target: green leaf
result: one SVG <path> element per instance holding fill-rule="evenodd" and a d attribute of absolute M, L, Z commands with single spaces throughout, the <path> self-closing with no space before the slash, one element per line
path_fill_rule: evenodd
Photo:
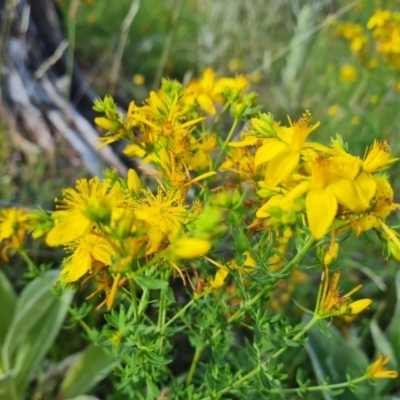
<path fill-rule="evenodd" d="M 372 320 L 370 326 L 372 337 L 376 348 L 378 352 L 380 352 L 385 358 L 388 354 L 391 359 L 391 364 L 394 369 L 398 368 L 397 367 L 397 363 L 394 354 L 393 349 L 389 341 L 376 322 L 376 321 Z"/>
<path fill-rule="evenodd" d="M 302 310 L 307 314 L 311 315 L 312 317 L 314 314 L 314 312 L 304 307 L 295 300 L 293 298 L 292 300 L 296 305 L 298 307 Z"/>
<path fill-rule="evenodd" d="M 399 330 L 400 322 L 400 271 L 398 271 L 395 278 L 396 290 L 397 301 L 394 314 L 392 318 L 391 322 L 388 328 L 389 336 L 391 344 L 394 354 L 400 364 L 400 328 Z"/>
<path fill-rule="evenodd" d="M 16 392 L 16 387 L 14 377 L 12 372 L 8 372 L 8 373 L 1 375 L 0 376 L 0 399 L 5 400 L 13 400 L 18 399 Z"/>
<path fill-rule="evenodd" d="M 144 275 L 140 275 L 135 277 L 135 281 L 144 289 L 153 290 L 160 289 L 164 289 L 168 287 L 168 282 L 163 280 L 157 279 Z"/>
<path fill-rule="evenodd" d="M 0 323 L 0 347 L 4 342 L 5 338 L 13 319 L 16 306 L 17 298 L 15 293 L 11 284 L 3 272 L 0 269 L 0 316 L 1 314 Z"/>
<path fill-rule="evenodd" d="M 23 394 L 30 377 L 36 366 L 40 364 L 48 352 L 58 334 L 67 313 L 67 306 L 71 303 L 74 293 L 73 291 L 68 291 L 63 294 L 61 298 L 57 298 L 52 294 L 53 298 L 53 302 L 46 312 L 26 334 L 23 342 L 19 344 L 18 348 L 16 352 L 16 356 L 14 368 L 16 372 L 16 380 L 19 393 Z"/>
<path fill-rule="evenodd" d="M 356 346 L 344 340 L 339 331 L 331 326 L 325 328 L 330 331 L 331 338 L 327 337 L 314 326 L 308 333 L 309 338 L 308 345 L 306 348 L 313 364 L 314 370 L 319 382 L 324 382 L 327 378 L 331 384 L 347 382 L 346 374 L 348 371 L 353 379 L 363 375 L 368 365 L 368 360 L 365 354 Z M 347 389 L 337 396 L 333 397 L 333 393 L 321 392 L 326 400 L 372 400 L 377 399 L 375 392 L 375 388 L 367 383 L 364 382 L 357 385 L 354 391 Z M 358 342 L 354 338 L 351 343 Z"/>
<path fill-rule="evenodd" d="M 60 397 L 70 399 L 83 394 L 95 386 L 95 384 L 104 379 L 115 366 L 112 359 L 111 355 L 107 353 L 104 348 L 98 347 L 90 345 L 82 352 L 74 363 L 69 369 L 61 385 L 60 393 Z"/>
<path fill-rule="evenodd" d="M 58 276 L 59 272 L 55 270 L 51 270 L 46 272 L 43 278 L 39 277 L 35 279 L 26 286 L 18 299 L 13 319 L 6 335 L 2 349 L 2 355 L 3 367 L 7 372 L 10 368 L 10 361 L 18 345 L 24 341 L 28 333 L 48 311 L 53 304 L 55 299 L 54 295 L 50 290 Z"/>
<path fill-rule="evenodd" d="M 331 332 L 327 326 L 324 320 L 318 320 L 316 324 L 317 327 L 322 334 L 329 338 L 332 336 Z"/>

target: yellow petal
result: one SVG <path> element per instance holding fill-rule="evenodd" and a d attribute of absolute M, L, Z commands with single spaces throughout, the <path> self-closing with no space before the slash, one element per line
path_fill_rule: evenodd
<path fill-rule="evenodd" d="M 354 181 L 347 179 L 341 179 L 329 184 L 325 189 L 330 193 L 334 195 L 338 203 L 357 213 L 364 211 L 368 207 L 368 203 L 362 193 L 360 188 Z"/>
<path fill-rule="evenodd" d="M 129 169 L 128 172 L 127 181 L 127 185 L 129 189 L 129 190 L 134 191 L 134 192 L 137 196 L 140 194 L 141 188 L 141 182 L 135 170 L 133 169 Z"/>
<path fill-rule="evenodd" d="M 256 213 L 256 217 L 259 218 L 268 218 L 270 215 L 270 209 L 274 207 L 278 207 L 284 199 L 285 197 L 282 195 L 275 195 L 270 198 Z"/>
<path fill-rule="evenodd" d="M 288 177 L 295 169 L 298 165 L 300 160 L 300 153 L 289 148 L 281 152 L 269 162 L 266 172 L 266 184 L 270 187 L 275 187 Z"/>
<path fill-rule="evenodd" d="M 197 100 L 201 108 L 211 115 L 215 115 L 216 111 L 216 109 L 213 102 L 210 97 L 204 94 L 200 94 L 197 98 Z"/>
<path fill-rule="evenodd" d="M 228 145 L 232 147 L 245 147 L 249 146 L 256 145 L 260 139 L 261 138 L 259 138 L 255 136 L 245 136 L 241 141 L 233 142 L 229 142 Z"/>
<path fill-rule="evenodd" d="M 255 165 L 258 166 L 264 163 L 269 161 L 278 155 L 283 151 L 288 149 L 288 146 L 284 143 L 278 140 L 269 140 L 262 146 L 258 149 L 255 155 Z"/>
<path fill-rule="evenodd" d="M 123 153 L 129 157 L 137 157 L 142 158 L 146 155 L 146 151 L 142 149 L 142 148 L 135 144 L 130 144 L 132 145 L 128 145 L 123 151 Z"/>
<path fill-rule="evenodd" d="M 309 228 L 313 236 L 317 239 L 322 238 L 326 233 L 333 222 L 337 211 L 337 201 L 333 195 L 325 190 L 321 189 L 311 189 L 306 196 L 306 210 Z"/>
<path fill-rule="evenodd" d="M 361 172 L 357 177 L 355 180 L 356 184 L 360 187 L 361 192 L 365 199 L 366 203 L 368 203 L 368 205 L 375 194 L 377 187 L 376 181 L 374 179 L 371 175 L 364 172 Z"/>
<path fill-rule="evenodd" d="M 118 123 L 115 122 L 103 117 L 98 117 L 94 119 L 95 124 L 108 131 L 114 132 L 117 128 L 118 130 Z"/>
<path fill-rule="evenodd" d="M 79 248 L 73 255 L 70 262 L 69 266 L 69 272 L 64 282 L 74 282 L 80 279 L 84 275 L 91 269 L 91 257 L 89 252 L 83 251 L 79 251 Z"/>
<path fill-rule="evenodd" d="M 215 289 L 219 289 L 220 288 L 224 285 L 224 281 L 226 277 L 228 274 L 228 270 L 224 269 L 220 269 L 216 274 L 214 279 L 210 281 L 210 285 Z"/>
<path fill-rule="evenodd" d="M 176 241 L 173 246 L 173 254 L 179 258 L 184 259 L 191 259 L 200 257 L 208 253 L 211 248 L 211 244 L 208 240 L 196 238 L 181 238 Z"/>
<path fill-rule="evenodd" d="M 209 171 L 209 172 L 202 174 L 191 180 L 190 183 L 198 182 L 199 181 L 207 178 L 211 176 L 213 176 L 217 173 L 214 171 Z"/>
<path fill-rule="evenodd" d="M 111 246 L 107 240 L 103 238 L 99 237 L 95 235 L 89 235 L 92 237 L 88 240 L 92 240 L 92 246 L 93 246 L 90 252 L 93 258 L 96 260 L 100 261 L 106 265 L 111 265 L 111 258 L 114 253 L 114 252 Z"/>
<path fill-rule="evenodd" d="M 48 246 L 55 247 L 67 244 L 77 239 L 83 235 L 83 234 L 87 233 L 91 226 L 92 222 L 86 218 L 79 212 L 74 212 L 67 215 L 52 228 L 47 235 L 46 239 L 46 243 Z"/>
<path fill-rule="evenodd" d="M 372 302 L 372 300 L 370 299 L 363 299 L 352 302 L 349 306 L 348 305 L 351 315 L 356 315 L 360 313 L 369 307 Z"/>

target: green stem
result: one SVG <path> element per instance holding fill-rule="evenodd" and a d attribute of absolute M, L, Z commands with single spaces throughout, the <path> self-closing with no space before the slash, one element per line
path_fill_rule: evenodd
<path fill-rule="evenodd" d="M 161 290 L 159 303 L 158 318 L 157 328 L 160 333 L 160 353 L 162 352 L 163 344 L 163 335 L 162 335 L 165 324 L 167 311 L 166 306 L 166 292 L 167 288 L 162 290 Z M 162 279 L 167 282 L 168 282 L 170 275 L 172 271 L 169 269 L 164 271 L 162 275 Z"/>
<path fill-rule="evenodd" d="M 216 127 L 224 113 L 227 111 L 230 105 L 230 104 L 228 101 L 223 107 L 222 109 L 218 114 L 212 123 L 209 129 L 210 132 Z"/>
<path fill-rule="evenodd" d="M 243 315 L 245 311 L 255 303 L 271 289 L 271 284 L 263 288 L 258 294 L 251 299 L 245 302 L 242 308 L 238 310 L 228 319 L 228 323 L 232 323 Z M 288 272 L 297 265 L 309 250 L 312 246 L 315 240 L 311 235 L 306 242 L 304 246 L 297 254 L 280 272 L 284 273 Z"/>
<path fill-rule="evenodd" d="M 138 322 L 139 315 L 138 312 L 138 307 L 137 296 L 136 285 L 135 281 L 133 278 L 129 278 L 129 283 L 131 298 L 131 303 L 133 308 L 134 316 L 134 321 L 137 322 Z"/>
<path fill-rule="evenodd" d="M 340 383 L 324 385 L 312 386 L 303 389 L 297 388 L 280 389 L 278 388 L 271 389 L 267 392 L 272 393 L 295 393 L 299 391 L 300 390 L 309 392 L 322 391 L 327 391 L 331 390 L 344 388 L 348 387 L 353 386 L 366 380 L 367 378 L 365 375 L 350 381 Z"/>
<path fill-rule="evenodd" d="M 178 318 L 186 312 L 186 310 L 199 298 L 194 298 L 191 300 L 181 309 L 170 319 L 161 327 L 162 333 L 166 328 L 168 326 Z"/>
<path fill-rule="evenodd" d="M 189 386 L 191 383 L 193 379 L 197 366 L 198 363 L 200 359 L 201 355 L 204 350 L 206 346 L 205 344 L 202 345 L 196 348 L 191 365 L 189 370 L 188 375 L 186 382 L 186 386 Z"/>
<path fill-rule="evenodd" d="M 237 118 L 236 117 L 229 133 L 222 146 L 219 154 L 214 165 L 214 169 L 212 170 L 216 170 L 218 166 L 218 164 L 225 150 L 228 143 L 231 139 L 239 123 L 239 119 Z"/>
<path fill-rule="evenodd" d="M 251 378 L 259 372 L 269 359 L 276 358 L 284 352 L 288 347 L 288 346 L 280 349 L 271 356 L 268 360 L 264 362 L 259 364 L 258 366 L 238 380 L 232 385 L 235 387 L 237 387 Z M 296 342 L 298 340 L 318 321 L 318 317 L 314 316 L 302 329 L 302 330 L 295 335 L 291 340 Z M 232 391 L 232 387 L 226 387 L 217 393 L 219 395 Z M 207 397 L 202 400 L 211 400 L 211 397 Z"/>

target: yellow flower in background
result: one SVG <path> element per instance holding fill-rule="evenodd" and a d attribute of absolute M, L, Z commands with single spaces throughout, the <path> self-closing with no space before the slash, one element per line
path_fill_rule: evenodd
<path fill-rule="evenodd" d="M 366 374 L 369 378 L 374 379 L 388 378 L 392 379 L 396 379 L 398 376 L 398 372 L 393 370 L 388 370 L 387 371 L 386 366 L 390 361 L 390 357 L 388 354 L 385 359 L 383 358 L 382 354 L 378 353 L 378 358 L 374 363 L 369 366 L 366 372 Z"/>
<path fill-rule="evenodd" d="M 360 125 L 361 121 L 360 117 L 356 115 L 357 116 L 353 116 L 351 119 L 351 123 L 352 125 L 356 126 Z"/>
<path fill-rule="evenodd" d="M 255 84 L 257 84 L 261 82 L 263 78 L 263 77 L 262 73 L 255 73 L 250 76 L 250 78 L 251 82 Z"/>
<path fill-rule="evenodd" d="M 353 83 L 357 81 L 358 77 L 357 71 L 355 67 L 351 65 L 346 65 L 342 67 L 340 73 L 340 80 L 343 82 Z"/>
<path fill-rule="evenodd" d="M 140 86 L 144 85 L 145 81 L 145 78 L 143 74 L 136 74 L 132 77 L 132 81 L 135 85 Z"/>
<path fill-rule="evenodd" d="M 351 51 L 356 52 L 360 52 L 366 45 L 368 41 L 368 38 L 364 36 L 359 36 L 352 39 L 350 47 Z"/>
<path fill-rule="evenodd" d="M 340 110 L 340 109 L 338 105 L 331 105 L 333 106 L 329 107 L 328 112 L 329 115 L 333 116 L 337 115 Z"/>
<path fill-rule="evenodd" d="M 237 72 L 244 69 L 244 61 L 239 58 L 234 58 L 229 61 L 228 68 L 233 72 Z"/>
<path fill-rule="evenodd" d="M 188 104 L 193 105 L 197 104 L 210 115 L 216 115 L 216 104 L 222 104 L 227 100 L 223 94 L 223 93 L 226 88 L 235 89 L 242 91 L 246 90 L 248 83 L 248 78 L 242 76 L 238 76 L 235 78 L 224 78 L 216 79 L 216 72 L 211 68 L 206 68 L 201 78 L 190 82 L 185 92 L 184 101 Z"/>
<path fill-rule="evenodd" d="M 367 29 L 372 29 L 376 27 L 380 27 L 384 26 L 386 22 L 391 19 L 390 18 L 391 16 L 389 11 L 380 9 L 377 9 L 373 15 L 370 18 L 367 23 Z"/>
<path fill-rule="evenodd" d="M 9 248 L 16 249 L 21 248 L 24 242 L 24 238 L 27 231 L 31 229 L 32 227 L 27 211 L 21 208 L 11 208 L 7 209 L 0 210 L 0 243 L 4 240 L 8 241 L 5 247 L 6 249 Z M 3 251 L 3 255 L 5 255 L 5 251 Z"/>
<path fill-rule="evenodd" d="M 379 65 L 379 60 L 375 58 L 374 58 L 370 60 L 369 60 L 367 64 L 367 67 L 372 70 L 372 69 L 376 69 Z"/>
<path fill-rule="evenodd" d="M 81 237 L 80 239 L 68 246 L 69 250 L 74 252 L 73 254 L 64 260 L 64 267 L 60 274 L 65 276 L 64 282 L 68 283 L 77 281 L 84 275 L 92 270 L 92 265 L 96 260 L 107 266 L 111 265 L 112 257 L 115 253 L 109 241 L 95 233 L 91 233 Z"/>
<path fill-rule="evenodd" d="M 374 105 L 379 103 L 380 97 L 377 95 L 372 95 L 370 98 L 370 103 Z"/>

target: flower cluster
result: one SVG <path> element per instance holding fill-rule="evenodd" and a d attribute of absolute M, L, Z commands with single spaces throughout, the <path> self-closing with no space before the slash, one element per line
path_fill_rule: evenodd
<path fill-rule="evenodd" d="M 288 304 L 296 286 L 307 278 L 308 271 L 297 269 L 305 255 L 316 249 L 317 261 L 313 268 L 323 270 L 314 312 L 300 307 L 314 316 L 304 328 L 277 328 L 286 343 L 301 343 L 302 337 L 312 325 L 334 317 L 355 318 L 373 303 L 369 298 L 354 300 L 350 297 L 362 288 L 360 284 L 344 295 L 339 288 L 340 268 L 338 264 L 340 246 L 351 233 L 355 236 L 372 229 L 377 232 L 388 254 L 400 259 L 400 236 L 385 220 L 398 207 L 386 170 L 399 159 L 392 157 L 388 142 L 375 140 L 362 157 L 352 154 L 339 134 L 328 145 L 307 140 L 320 125 L 307 110 L 298 120 L 288 119 L 288 124 L 277 122 L 271 114 L 261 112 L 256 93 L 247 92 L 248 80 L 243 77 L 217 79 L 213 70 L 207 69 L 201 78 L 186 85 L 165 79 L 159 92 L 153 92 L 141 106 L 131 102 L 126 114 L 121 113 L 111 96 L 95 100 L 94 109 L 101 114 L 94 122 L 104 131 L 99 140 L 101 147 L 123 139 L 125 146 L 123 152 L 138 166 L 123 177 L 114 169 L 106 170 L 104 178 L 78 179 L 75 187 L 65 189 L 56 203 L 56 211 L 10 209 L 0 212 L 0 241 L 4 243 L 2 257 L 9 248 L 28 258 L 24 248 L 26 233 L 31 231 L 33 239 L 42 239 L 50 248 L 63 247 L 66 251 L 59 283 L 63 286 L 75 286 L 91 281 L 96 288 L 87 298 L 102 296 L 97 307 L 114 308 L 108 321 L 110 327 L 104 331 L 105 341 L 116 349 L 123 343 L 125 347 L 119 357 L 127 367 L 127 381 L 132 381 L 131 367 L 147 387 L 154 371 L 161 371 L 167 363 L 168 337 L 187 329 L 196 332 L 192 327 L 173 325 L 198 299 L 214 301 L 209 325 L 219 318 L 227 326 L 245 316 L 264 315 L 265 307 L 280 311 Z M 166 291 L 171 277 L 181 279 L 193 298 L 171 318 L 172 295 Z M 383 368 L 388 361 L 380 356 L 358 381 L 384 377 L 395 378 L 397 373 Z M 126 315 L 122 307 L 118 318 L 115 305 L 120 298 L 132 303 L 129 312 L 134 324 L 129 340 L 125 341 L 126 328 L 119 326 Z M 258 358 L 254 372 L 242 374 L 239 383 L 264 369 L 265 362 Z M 219 327 L 200 338 L 214 343 L 220 331 Z M 260 331 L 282 319 L 273 317 L 262 323 L 258 320 Z M 154 319 L 144 312 L 154 303 L 158 317 Z M 191 382 L 200 355 L 191 366 L 187 386 Z M 159 298 L 149 301 L 149 290 L 160 290 Z M 229 112 L 233 121 L 230 128 L 222 125 Z M 271 355 L 271 361 L 288 348 L 288 344 Z M 221 395 L 230 389 L 225 388 L 214 392 Z M 125 349 L 135 355 L 125 357 Z M 355 49 L 362 45 L 362 40 L 354 44 Z"/>
<path fill-rule="evenodd" d="M 380 64 L 384 64 L 392 71 L 400 71 L 400 13 L 378 8 L 370 18 L 365 26 L 358 23 L 350 22 L 341 23 L 336 26 L 336 34 L 349 42 L 351 51 L 359 55 L 360 60 L 370 70 L 376 69 Z M 351 66 L 346 66 L 347 71 L 342 70 L 344 80 L 352 81 L 356 80 L 356 76 L 353 71 L 349 76 Z"/>

